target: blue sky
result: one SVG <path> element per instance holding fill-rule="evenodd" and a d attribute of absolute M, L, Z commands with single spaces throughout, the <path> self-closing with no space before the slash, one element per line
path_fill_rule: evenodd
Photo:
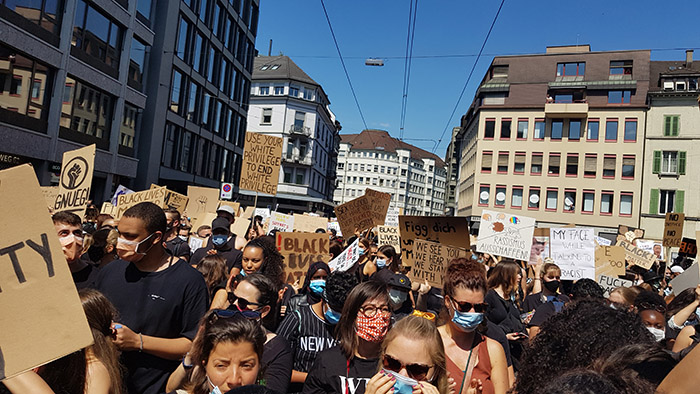
<path fill-rule="evenodd" d="M 611 1 L 593 0 L 571 2 L 507 0 L 457 111 L 435 153 L 444 156 L 452 127 L 458 126 L 460 117 L 470 105 L 475 91 L 494 55 L 541 53 L 550 45 L 590 44 L 592 51 L 637 49 L 700 48 L 700 29 L 691 16 L 698 8 L 697 0 L 676 0 L 669 8 L 656 1 L 643 0 Z M 420 0 L 418 6 L 404 140 L 431 152 L 442 134 L 500 3 L 496 0 L 479 1 L 471 0 L 452 1 Z M 368 127 L 387 130 L 392 136 L 399 137 L 404 60 L 391 57 L 402 57 L 405 53 L 409 6 L 409 0 L 324 0 Z M 282 53 L 289 56 L 309 75 L 323 86 L 331 101 L 331 109 L 343 126 L 341 133 L 357 133 L 364 128 L 341 65 L 319 0 L 261 0 L 257 46 L 261 55 L 268 55 L 269 39 L 273 40 L 272 55 Z M 653 50 L 651 60 L 685 60 L 685 50 Z M 364 59 L 371 57 L 386 58 L 384 67 L 365 67 Z M 415 58 L 427 55 L 475 55 L 464 57 Z M 700 62 L 700 50 L 696 49 L 695 59 Z"/>

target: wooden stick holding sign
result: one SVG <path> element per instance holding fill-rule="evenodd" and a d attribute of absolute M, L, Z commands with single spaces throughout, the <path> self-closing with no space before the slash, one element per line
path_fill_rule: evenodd
<path fill-rule="evenodd" d="M 420 283 L 427 281 L 431 286 L 442 289 L 445 272 L 450 262 L 455 259 L 462 258 L 468 258 L 471 254 L 468 250 L 434 242 L 416 239 L 413 244 L 413 250 L 414 262 L 408 275 L 411 280 Z"/>
<path fill-rule="evenodd" d="M 96 145 L 94 144 L 76 150 L 65 152 L 63 156 L 62 167 L 60 178 L 58 194 L 53 208 L 54 212 L 65 211 L 72 212 L 83 218 L 90 196 L 92 182 L 94 169 L 94 161 L 96 149 Z"/>

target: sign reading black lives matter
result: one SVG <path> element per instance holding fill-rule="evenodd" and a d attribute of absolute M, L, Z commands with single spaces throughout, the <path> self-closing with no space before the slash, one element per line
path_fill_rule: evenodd
<path fill-rule="evenodd" d="M 283 138 L 268 135 L 260 133 L 246 132 L 244 152 L 239 187 L 242 189 L 275 195 L 277 191 L 281 162 Z"/>
<path fill-rule="evenodd" d="M 53 208 L 53 212 L 68 211 L 76 214 L 82 218 L 83 217 L 89 201 L 93 176 L 96 145 L 95 144 L 71 151 L 68 151 L 63 154 L 62 169 L 60 177 L 59 188 Z"/>

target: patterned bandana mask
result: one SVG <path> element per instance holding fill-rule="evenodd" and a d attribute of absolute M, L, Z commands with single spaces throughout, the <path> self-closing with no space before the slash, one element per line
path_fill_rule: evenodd
<path fill-rule="evenodd" d="M 357 316 L 356 323 L 356 332 L 359 337 L 367 341 L 376 343 L 382 341 L 387 333 L 390 322 L 390 316 L 384 316 L 381 312 L 377 312 L 373 317 L 368 317 L 360 312 Z"/>

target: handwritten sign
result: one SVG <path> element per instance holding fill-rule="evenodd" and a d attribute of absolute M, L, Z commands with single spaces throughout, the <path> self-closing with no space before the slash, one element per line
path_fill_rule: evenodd
<path fill-rule="evenodd" d="M 401 246 L 400 239 L 399 230 L 398 226 L 377 226 L 378 238 L 378 245 L 381 246 L 385 245 L 389 245 L 393 247 L 397 253 L 401 253 Z"/>
<path fill-rule="evenodd" d="M 359 242 L 359 238 L 358 238 L 341 253 L 328 263 L 331 271 L 337 271 L 343 272 L 353 267 L 354 264 L 359 260 L 360 254 Z"/>
<path fill-rule="evenodd" d="M 251 218 L 248 216 L 242 216 L 236 218 L 231 228 L 231 232 L 236 235 L 240 237 L 245 237 L 249 226 L 251 222 Z"/>
<path fill-rule="evenodd" d="M 636 240 L 644 237 L 645 230 L 640 228 L 636 228 L 624 225 L 618 225 L 618 232 L 617 241 L 621 240 L 625 240 L 633 244 L 634 244 Z"/>
<path fill-rule="evenodd" d="M 186 209 L 189 216 L 193 218 L 196 218 L 202 214 L 215 212 L 218 206 L 219 200 L 219 190 L 215 188 L 192 186 L 188 186 L 187 192 L 188 204 Z"/>
<path fill-rule="evenodd" d="M 118 203 L 116 207 L 116 211 L 113 211 L 115 219 L 121 218 L 125 211 L 133 206 L 143 202 L 151 202 L 163 208 L 165 199 L 168 190 L 164 187 L 160 187 L 158 188 L 118 196 Z"/>
<path fill-rule="evenodd" d="M 240 203 L 236 202 L 227 201 L 219 200 L 217 208 L 217 210 L 221 208 L 223 206 L 229 206 L 233 209 L 233 213 L 234 217 L 238 216 L 239 213 Z"/>
<path fill-rule="evenodd" d="M 172 209 L 176 209 L 180 214 L 184 213 L 188 203 L 189 199 L 188 197 L 179 193 L 172 191 L 166 189 L 166 195 L 164 201 L 164 208 Z"/>
<path fill-rule="evenodd" d="M 94 161 L 96 149 L 96 145 L 95 144 L 71 151 L 68 151 L 63 154 L 62 169 L 60 177 L 59 188 L 53 208 L 54 212 L 64 211 L 68 211 L 76 214 L 82 218 L 84 215 L 90 196 L 94 167 Z"/>
<path fill-rule="evenodd" d="M 118 198 L 120 195 L 134 193 L 134 191 L 122 185 L 119 185 L 111 199 L 111 204 L 115 206 L 116 206 L 118 202 Z"/>
<path fill-rule="evenodd" d="M 246 132 L 245 137 L 245 144 L 239 185 L 241 189 L 276 195 L 281 162 L 283 138 L 267 135 L 260 133 Z"/>
<path fill-rule="evenodd" d="M 684 237 L 681 242 L 678 255 L 688 257 L 697 257 L 697 244 L 695 239 L 688 238 Z"/>
<path fill-rule="evenodd" d="M 271 213 L 269 225 L 269 231 L 276 230 L 282 232 L 292 232 L 294 225 L 294 215 L 288 215 L 273 211 Z"/>
<path fill-rule="evenodd" d="M 665 217 L 664 232 L 662 244 L 665 247 L 679 247 L 682 239 L 685 216 L 684 213 L 677 213 L 667 212 Z"/>
<path fill-rule="evenodd" d="M 336 206 L 335 212 L 343 234 L 347 237 L 352 236 L 357 231 L 362 232 L 377 225 L 374 220 L 375 216 L 371 213 L 371 200 L 366 196 L 361 196 L 341 205 Z"/>
<path fill-rule="evenodd" d="M 652 253 L 656 256 L 657 260 L 665 260 L 664 255 L 664 249 L 661 241 L 650 240 L 642 239 L 636 239 L 636 246 L 641 249 Z"/>
<path fill-rule="evenodd" d="M 294 214 L 294 231 L 303 232 L 307 232 L 311 233 L 316 231 L 318 229 L 327 229 L 327 224 L 328 220 L 326 218 L 314 216 Z"/>
<path fill-rule="evenodd" d="M 629 280 L 621 279 L 611 276 L 603 275 L 599 275 L 598 280 L 598 284 L 603 288 L 604 292 L 604 297 L 608 297 L 613 290 L 619 287 L 629 287 L 633 286 L 633 282 Z"/>
<path fill-rule="evenodd" d="M 101 207 L 100 213 L 103 214 L 107 214 L 113 216 L 114 216 L 116 209 L 116 207 L 109 202 L 104 202 Z"/>
<path fill-rule="evenodd" d="M 92 344 L 93 338 L 53 225 L 46 212 L 37 208 L 46 204 L 33 168 L 29 165 L 20 165 L 0 172 L 0 317 L 0 380 L 15 375 L 81 349 Z M 76 185 L 84 184 L 77 178 Z"/>
<path fill-rule="evenodd" d="M 550 250 L 551 256 L 554 261 L 561 269 L 561 279 L 568 279 L 577 280 L 583 278 L 587 278 L 595 280 L 595 253 L 594 230 L 591 228 L 550 228 Z"/>
<path fill-rule="evenodd" d="M 656 260 L 656 256 L 651 252 L 643 250 L 635 246 L 631 243 L 625 240 L 618 240 L 617 245 L 621 246 L 625 249 L 626 257 L 627 261 L 632 265 L 636 265 L 646 270 L 650 269 Z"/>
<path fill-rule="evenodd" d="M 594 236 L 594 239 L 597 245 L 604 246 L 608 246 L 612 245 L 612 241 L 606 238 L 605 238 L 598 236 Z"/>
<path fill-rule="evenodd" d="M 624 248 L 620 246 L 614 246 L 602 245 L 595 248 L 595 268 L 596 276 L 605 275 L 615 277 L 625 275 L 626 271 L 625 259 L 626 255 Z"/>
<path fill-rule="evenodd" d="M 365 194 L 370 200 L 370 204 L 375 225 L 380 225 L 385 223 L 386 216 L 391 200 L 391 194 L 377 191 L 368 188 L 365 190 Z"/>
<path fill-rule="evenodd" d="M 401 215 L 399 218 L 399 230 L 401 242 L 402 264 L 406 266 L 412 266 L 414 261 L 413 252 L 413 247 L 414 241 L 418 239 L 436 242 L 446 245 L 450 245 L 466 249 L 470 249 L 470 242 L 468 224 L 466 217 L 437 217 L 415 216 L 405 216 Z"/>
<path fill-rule="evenodd" d="M 529 261 L 535 224 L 536 219 L 518 215 L 513 215 L 508 213 L 486 210 L 482 211 L 477 243 L 477 251 L 490 254 L 496 256 L 501 256 L 511 258 L 517 260 Z"/>
<path fill-rule="evenodd" d="M 386 216 L 384 225 L 389 226 L 394 226 L 398 227 L 399 226 L 399 222 L 398 218 L 400 214 L 400 209 L 398 208 L 388 208 Z"/>
<path fill-rule="evenodd" d="M 329 248 L 329 239 L 326 234 L 306 233 L 299 233 L 277 232 L 276 242 L 278 250 L 285 258 L 285 271 L 286 283 L 293 284 L 297 281 L 302 284 L 310 265 L 316 262 L 321 261 L 328 263 L 330 259 Z"/>
<path fill-rule="evenodd" d="M 41 189 L 43 195 L 45 199 L 50 212 L 53 213 L 53 209 L 55 201 L 59 191 L 59 186 L 42 186 Z"/>
<path fill-rule="evenodd" d="M 414 262 L 408 274 L 410 280 L 422 283 L 427 280 L 430 285 L 437 288 L 442 288 L 445 271 L 452 260 L 459 258 L 465 258 L 469 257 L 471 253 L 466 249 L 449 246 L 434 242 L 417 239 L 414 241 L 413 248 Z"/>
<path fill-rule="evenodd" d="M 550 256 L 549 246 L 550 230 L 549 228 L 536 228 L 533 233 L 534 233 L 532 241 L 530 256 L 528 263 L 528 265 L 532 265 L 543 264 L 545 258 Z"/>

